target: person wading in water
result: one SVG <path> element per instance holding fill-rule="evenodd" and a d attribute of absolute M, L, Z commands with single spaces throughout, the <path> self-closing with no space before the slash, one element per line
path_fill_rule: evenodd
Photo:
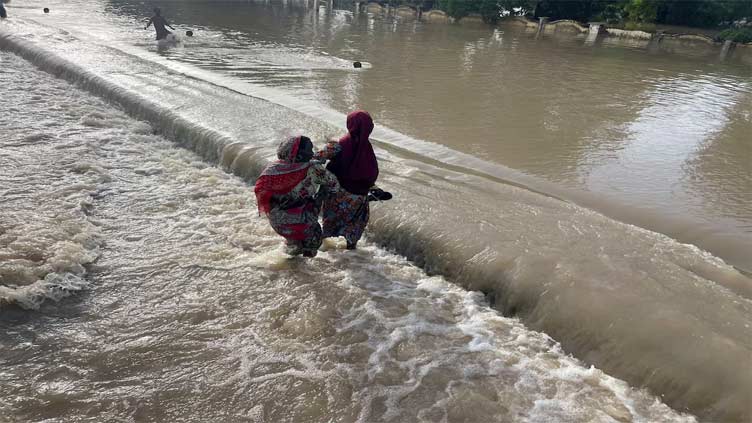
<path fill-rule="evenodd" d="M 313 145 L 309 137 L 299 136 L 281 142 L 277 151 L 278 161 L 267 166 L 255 184 L 255 191 L 259 213 L 267 216 L 273 229 L 286 240 L 288 254 L 295 256 L 301 254 L 306 257 L 315 257 L 322 242 L 322 230 L 318 220 L 320 209 L 320 201 L 316 198 L 317 190 L 320 186 L 325 193 L 336 193 L 340 188 L 335 176 L 326 170 L 321 163 L 313 161 Z"/>
<path fill-rule="evenodd" d="M 145 28 L 146 30 L 153 24 L 156 31 L 156 39 L 159 40 L 165 39 L 171 32 L 166 29 L 166 26 L 175 31 L 175 28 L 170 25 L 165 18 L 161 16 L 161 10 L 158 8 L 154 8 L 154 16 L 150 19 Z"/>
<path fill-rule="evenodd" d="M 370 115 L 361 109 L 347 115 L 346 125 L 348 133 L 338 141 L 329 142 L 326 147 L 314 156 L 315 160 L 323 161 L 330 160 L 326 168 L 337 177 L 340 187 L 335 195 L 328 195 L 323 202 L 323 238 L 344 236 L 347 243 L 347 249 L 355 249 L 365 229 L 369 219 L 369 192 L 375 183 L 379 174 L 378 163 L 369 138 L 374 128 L 374 123 Z"/>

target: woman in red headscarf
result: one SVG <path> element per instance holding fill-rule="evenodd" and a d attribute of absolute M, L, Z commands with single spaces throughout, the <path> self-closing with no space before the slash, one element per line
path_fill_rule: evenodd
<path fill-rule="evenodd" d="M 313 144 L 309 138 L 302 136 L 283 141 L 277 149 L 278 161 L 267 166 L 255 184 L 255 190 L 259 213 L 267 215 L 273 229 L 286 239 L 288 253 L 292 255 L 302 254 L 307 257 L 315 257 L 322 242 L 322 229 L 318 222 L 319 206 L 315 198 L 318 186 L 324 187 L 324 191 L 336 192 L 339 187 L 336 178 L 319 163 L 310 161 L 313 157 Z"/>
<path fill-rule="evenodd" d="M 328 196 L 323 202 L 323 237 L 345 237 L 348 249 L 355 249 L 364 231 L 369 219 L 368 191 L 375 183 L 379 173 L 378 164 L 369 137 L 374 128 L 373 120 L 367 112 L 358 109 L 347 116 L 347 125 L 348 133 L 337 142 L 330 142 L 325 149 L 317 153 L 315 157 L 320 160 L 330 160 L 327 169 L 337 177 L 340 187 L 336 194 Z"/>

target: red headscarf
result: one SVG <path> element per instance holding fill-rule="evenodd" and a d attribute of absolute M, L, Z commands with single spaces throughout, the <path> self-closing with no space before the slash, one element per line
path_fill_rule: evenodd
<path fill-rule="evenodd" d="M 279 161 L 268 166 L 262 173 L 256 182 L 254 190 L 257 200 L 259 213 L 269 214 L 271 210 L 271 200 L 274 195 L 283 195 L 288 193 L 304 180 L 307 175 L 311 162 L 295 163 L 301 143 L 301 137 L 295 137 L 282 142 L 279 147 L 277 153 Z"/>
<path fill-rule="evenodd" d="M 328 164 L 327 169 L 337 176 L 341 186 L 352 194 L 366 195 L 371 187 L 375 183 L 379 173 L 378 164 L 369 137 L 374 128 L 373 120 L 367 112 L 362 110 L 357 110 L 347 115 L 347 124 L 348 134 L 340 139 L 341 152 Z"/>

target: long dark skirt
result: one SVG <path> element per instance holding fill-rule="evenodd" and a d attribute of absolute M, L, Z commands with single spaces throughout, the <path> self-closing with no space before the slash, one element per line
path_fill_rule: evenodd
<path fill-rule="evenodd" d="M 370 210 L 368 200 L 366 195 L 360 195 L 352 194 L 344 190 L 340 189 L 336 195 L 330 195 L 324 200 L 323 207 L 323 237 L 336 237 L 343 236 L 349 244 L 354 245 L 359 241 L 363 234 L 369 219 Z"/>

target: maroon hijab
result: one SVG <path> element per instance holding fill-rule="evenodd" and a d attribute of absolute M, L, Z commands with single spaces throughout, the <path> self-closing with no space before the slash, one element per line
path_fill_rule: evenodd
<path fill-rule="evenodd" d="M 373 120 L 367 112 L 360 110 L 350 113 L 347 117 L 347 125 L 348 133 L 338 141 L 341 148 L 340 153 L 330 161 L 327 169 L 337 176 L 340 185 L 350 193 L 361 195 L 367 195 L 370 187 L 374 185 L 379 173 L 378 164 L 369 137 L 374 128 Z"/>

